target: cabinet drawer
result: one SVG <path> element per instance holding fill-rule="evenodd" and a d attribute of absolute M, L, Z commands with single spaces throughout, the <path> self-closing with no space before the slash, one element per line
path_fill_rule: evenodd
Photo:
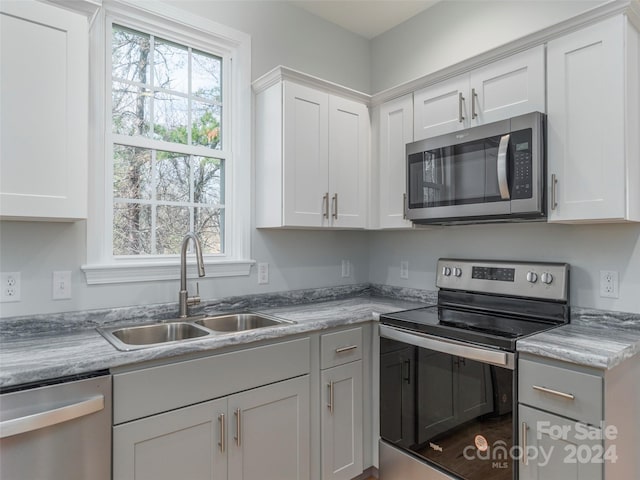
<path fill-rule="evenodd" d="M 310 369 L 310 339 L 305 338 L 242 350 L 119 374 L 113 376 L 114 413 L 113 420 L 116 424 L 224 396 L 241 391 L 309 373 Z"/>
<path fill-rule="evenodd" d="M 321 335 L 321 368 L 324 369 L 361 359 L 362 357 L 362 327 L 331 333 Z"/>
<path fill-rule="evenodd" d="M 603 419 L 603 382 L 601 377 L 589 374 L 527 360 L 520 359 L 519 364 L 519 402 L 573 419 L 596 425 Z"/>

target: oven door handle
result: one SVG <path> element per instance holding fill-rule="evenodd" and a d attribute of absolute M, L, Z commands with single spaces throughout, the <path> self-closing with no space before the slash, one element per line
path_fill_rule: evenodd
<path fill-rule="evenodd" d="M 380 336 L 386 338 L 409 344 L 414 346 L 461 357 L 509 369 L 514 371 L 515 365 L 515 354 L 508 352 L 502 352 L 476 347 L 465 343 L 412 331 L 408 331 L 399 328 L 386 325 L 380 325 Z"/>

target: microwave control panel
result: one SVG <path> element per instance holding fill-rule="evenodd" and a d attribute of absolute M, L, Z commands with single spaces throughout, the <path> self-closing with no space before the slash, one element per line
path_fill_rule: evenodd
<path fill-rule="evenodd" d="M 510 140 L 510 153 L 513 159 L 512 165 L 513 165 L 511 195 L 512 199 L 524 199 L 531 198 L 533 194 L 532 157 L 532 129 L 527 129 L 511 133 Z"/>

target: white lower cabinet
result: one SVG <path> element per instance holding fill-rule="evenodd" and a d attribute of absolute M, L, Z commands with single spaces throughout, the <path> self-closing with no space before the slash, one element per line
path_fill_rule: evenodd
<path fill-rule="evenodd" d="M 322 442 L 322 480 L 347 480 L 355 477 L 363 472 L 363 461 L 362 362 L 360 360 L 324 370 L 321 375 L 321 382 L 325 389 L 326 401 L 322 406 L 321 420 Z"/>
<path fill-rule="evenodd" d="M 113 430 L 113 471 L 115 480 L 165 480 L 185 479 L 194 480 L 243 479 L 280 480 L 284 479 L 303 480 L 309 478 L 309 377 L 306 375 L 215 400 L 183 408 L 116 426 Z"/>

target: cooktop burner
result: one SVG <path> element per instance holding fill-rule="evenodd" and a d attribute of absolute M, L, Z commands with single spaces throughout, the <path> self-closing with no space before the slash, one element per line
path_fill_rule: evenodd
<path fill-rule="evenodd" d="M 510 351 L 515 351 L 516 340 L 557 326 L 556 324 L 545 321 L 526 320 L 510 317 L 504 317 L 486 313 L 477 313 L 434 306 L 412 310 L 408 310 L 386 315 L 380 319 L 382 323 L 418 332 L 474 343 L 474 344 L 491 346 Z"/>

